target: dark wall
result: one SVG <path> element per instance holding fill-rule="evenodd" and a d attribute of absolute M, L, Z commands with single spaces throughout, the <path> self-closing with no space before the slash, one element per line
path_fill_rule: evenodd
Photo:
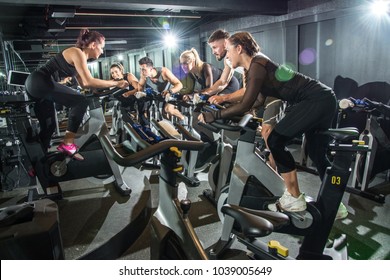
<path fill-rule="evenodd" d="M 135 50 L 127 52 L 127 56 L 131 60 L 136 56 L 142 56 L 148 53 L 153 53 L 155 61 L 169 68 L 178 66 L 178 59 L 181 52 L 192 47 L 198 50 L 202 59 L 219 67 L 223 67 L 222 63 L 215 60 L 207 43 L 207 39 L 214 30 L 221 28 L 233 33 L 239 31 L 247 31 L 252 33 L 266 55 L 276 62 L 281 63 L 288 63 L 300 72 L 320 80 L 333 88 L 335 76 L 349 77 L 357 81 L 359 85 L 375 81 L 383 81 L 390 82 L 390 57 L 389 53 L 390 39 L 390 19 L 380 20 L 369 14 L 366 1 L 349 1 L 345 0 L 331 1 L 314 1 L 290 1 L 293 3 L 297 3 L 289 14 L 282 16 L 255 16 L 225 21 L 203 26 L 189 38 L 182 38 L 181 42 L 176 49 L 164 49 L 165 59 L 159 59 L 162 53 L 161 46 L 150 47 L 146 50 Z M 298 10 L 295 8 L 307 2 L 310 7 Z M 128 64 L 134 67 L 133 63 Z"/>
<path fill-rule="evenodd" d="M 335 77 L 339 75 L 352 78 L 357 81 L 359 85 L 374 81 L 383 81 L 390 82 L 390 57 L 389 53 L 390 39 L 390 19 L 379 19 L 367 12 L 368 8 L 364 6 L 347 7 L 338 5 L 333 1 L 326 5 L 322 5 L 306 10 L 279 17 L 250 17 L 232 21 L 228 21 L 206 26 L 202 29 L 201 40 L 206 41 L 208 36 L 216 29 L 223 28 L 231 33 L 244 30 L 252 33 L 266 55 L 278 63 L 288 63 L 294 66 L 298 71 L 317 79 L 328 85 L 333 86 Z M 211 52 L 205 56 L 211 57 Z"/>

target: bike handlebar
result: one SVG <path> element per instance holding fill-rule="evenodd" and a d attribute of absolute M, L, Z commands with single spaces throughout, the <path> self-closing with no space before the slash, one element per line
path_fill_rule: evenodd
<path fill-rule="evenodd" d="M 244 127 L 253 119 L 253 115 L 249 114 L 245 114 L 244 116 L 240 116 L 229 118 L 231 120 L 235 123 L 234 125 L 226 123 L 227 122 L 221 122 L 221 120 L 217 120 L 211 123 L 206 124 L 200 123 L 203 126 L 215 132 L 216 132 L 222 129 L 224 130 L 233 131 L 238 131 L 242 129 Z M 207 106 L 204 106 L 205 111 L 215 111 L 216 109 L 211 106 L 205 105 Z M 217 129 L 211 129 L 210 126 Z"/>
<path fill-rule="evenodd" d="M 129 90 L 126 88 L 121 88 L 115 87 L 113 88 L 107 88 L 97 89 L 93 90 L 86 94 L 87 97 L 102 97 L 114 95 L 119 95 L 123 94 Z"/>
<path fill-rule="evenodd" d="M 355 107 L 363 109 L 367 108 L 368 104 L 364 99 L 356 99 L 351 97 L 346 99 L 342 99 L 339 101 L 339 105 L 340 109 L 355 108 Z"/>
<path fill-rule="evenodd" d="M 380 102 L 374 101 L 371 100 L 365 97 L 366 98 L 360 99 L 355 99 L 351 97 L 349 98 L 340 100 L 339 105 L 340 109 L 344 110 L 350 108 L 363 111 L 368 112 L 376 111 L 388 117 L 390 116 L 390 106 L 384 104 Z"/>
<path fill-rule="evenodd" d="M 110 140 L 107 135 L 106 135 L 101 138 L 102 145 L 104 149 L 107 153 L 109 157 L 113 159 L 117 164 L 126 167 L 135 165 L 141 163 L 146 160 L 167 150 L 172 147 L 176 147 L 183 150 L 201 150 L 205 143 L 198 141 L 193 141 L 173 140 L 171 139 L 162 141 L 153 145 L 151 145 L 133 154 L 127 156 L 123 156 L 118 153 L 112 144 Z"/>

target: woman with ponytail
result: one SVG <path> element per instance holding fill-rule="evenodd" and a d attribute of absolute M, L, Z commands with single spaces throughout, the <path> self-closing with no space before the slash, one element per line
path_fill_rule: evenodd
<path fill-rule="evenodd" d="M 245 69 L 246 86 L 245 92 L 240 102 L 225 109 L 214 112 L 205 112 L 199 116 L 199 120 L 207 123 L 219 119 L 224 119 L 241 115 L 249 111 L 256 104 L 263 105 L 267 96 L 272 96 L 287 102 L 292 105 L 284 117 L 277 123 L 267 139 L 267 143 L 276 163 L 278 171 L 283 178 L 286 185 L 286 189 L 283 195 L 279 200 L 280 206 L 284 211 L 297 212 L 306 210 L 306 203 L 304 194 L 300 192 L 297 177 L 297 171 L 294 158 L 286 147 L 287 143 L 296 137 L 300 137 L 304 132 L 307 142 L 308 154 L 316 165 L 321 180 L 324 176 L 326 169 L 330 164 L 326 156 L 329 140 L 327 136 L 315 132 L 325 130 L 331 127 L 333 117 L 336 111 L 337 106 L 335 94 L 331 88 L 316 80 L 274 62 L 260 51 L 260 47 L 249 32 L 238 32 L 227 39 L 226 47 L 227 51 L 226 57 L 230 60 L 233 68 L 241 66 Z M 341 205 L 337 217 L 342 218 L 345 206 Z M 275 211 L 277 207 L 272 203 L 268 208 Z"/>
<path fill-rule="evenodd" d="M 183 52 L 180 56 L 180 60 L 181 66 L 183 70 L 186 74 L 191 74 L 192 78 L 200 84 L 202 92 L 210 88 L 220 77 L 222 73 L 221 69 L 217 68 L 210 64 L 202 61 L 196 49 L 192 48 Z M 239 84 L 238 80 L 234 77 L 232 79 L 224 90 L 224 93 L 231 93 L 239 89 Z"/>
<path fill-rule="evenodd" d="M 35 112 L 40 123 L 47 121 L 47 110 L 55 103 L 63 105 L 69 108 L 68 124 L 63 141 L 56 149 L 78 160 L 83 160 L 83 157 L 76 152 L 78 148 L 74 142 L 75 136 L 88 106 L 86 98 L 75 90 L 71 88 L 56 82 L 53 78 L 54 74 L 58 73 L 62 76 L 70 76 L 75 77 L 82 88 L 100 88 L 117 87 L 124 88 L 128 86 L 128 82 L 124 80 L 117 81 L 113 80 L 103 80 L 92 77 L 86 62 L 98 59 L 103 52 L 105 45 L 105 38 L 100 32 L 83 29 L 80 33 L 75 46 L 66 49 L 57 54 L 53 57 L 44 65 L 30 74 L 25 83 L 26 91 L 33 100 L 36 101 L 36 108 Z M 45 149 L 49 148 L 51 133 L 40 131 L 40 137 Z M 52 117 L 50 119 L 54 120 L 56 118 Z"/>
<path fill-rule="evenodd" d="M 181 67 L 185 73 L 189 75 L 193 79 L 194 83 L 194 87 L 192 91 L 194 91 L 196 82 L 200 85 L 200 93 L 207 95 L 207 91 L 212 87 L 215 82 L 219 80 L 221 76 L 223 71 L 221 69 L 217 68 L 210 64 L 201 60 L 196 48 L 192 48 L 183 52 L 180 56 L 180 61 Z M 213 137 L 212 132 L 199 125 L 197 119 L 200 112 L 193 112 L 193 118 L 192 127 L 199 133 L 203 141 L 212 141 Z M 218 94 L 224 94 L 231 93 L 237 91 L 240 87 L 239 83 L 236 77 L 233 76 L 228 84 L 224 90 Z M 189 97 L 186 97 L 187 100 Z"/>

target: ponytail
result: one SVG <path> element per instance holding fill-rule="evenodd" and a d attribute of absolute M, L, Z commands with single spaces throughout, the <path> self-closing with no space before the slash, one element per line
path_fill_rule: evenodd
<path fill-rule="evenodd" d="M 259 53 L 261 49 L 253 37 L 249 32 L 238 32 L 234 34 L 227 40 L 234 46 L 241 45 L 244 51 L 251 57 L 252 57 Z"/>
<path fill-rule="evenodd" d="M 88 47 L 92 42 L 101 43 L 105 40 L 105 37 L 100 33 L 96 31 L 90 31 L 87 29 L 82 29 L 81 28 L 80 33 L 77 39 L 76 46 L 77 47 L 82 49 Z"/>
<path fill-rule="evenodd" d="M 194 48 L 189 49 L 191 50 L 187 50 L 183 52 L 180 56 L 180 61 L 183 63 L 187 63 L 187 64 L 193 61 L 195 61 L 195 66 L 198 70 L 200 72 L 203 66 L 203 63 L 205 63 L 201 60 L 199 55 L 196 49 Z"/>
<path fill-rule="evenodd" d="M 191 51 L 193 53 L 195 61 L 195 64 L 198 69 L 199 72 L 201 72 L 203 65 L 204 62 L 201 60 L 199 55 L 196 49 L 195 48 L 191 48 L 190 52 Z"/>

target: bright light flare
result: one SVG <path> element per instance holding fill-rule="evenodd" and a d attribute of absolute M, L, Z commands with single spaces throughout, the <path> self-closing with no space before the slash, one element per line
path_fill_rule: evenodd
<path fill-rule="evenodd" d="M 390 1 L 388 0 L 376 0 L 371 3 L 370 8 L 371 13 L 372 13 L 376 16 L 381 17 L 387 15 L 390 11 Z"/>
<path fill-rule="evenodd" d="M 173 48 L 177 46 L 177 40 L 176 36 L 170 33 L 169 33 L 164 36 L 164 40 L 163 40 L 166 47 Z"/>

